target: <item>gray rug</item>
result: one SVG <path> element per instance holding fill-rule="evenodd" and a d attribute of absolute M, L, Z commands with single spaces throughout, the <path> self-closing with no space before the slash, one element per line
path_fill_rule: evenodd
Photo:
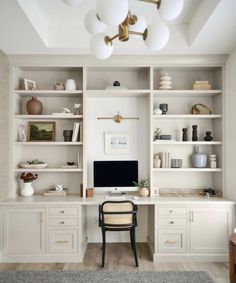
<path fill-rule="evenodd" d="M 116 271 L 45 271 L 0 271 L 0 282 L 3 283 L 59 283 L 76 283 L 105 282 L 120 283 L 122 282 L 135 283 L 139 282 L 146 283 L 154 282 L 163 283 L 213 283 L 212 279 L 209 276 L 206 272 L 200 271 L 172 272 L 173 271 L 163 272 L 146 272 L 136 271 L 132 272 Z"/>

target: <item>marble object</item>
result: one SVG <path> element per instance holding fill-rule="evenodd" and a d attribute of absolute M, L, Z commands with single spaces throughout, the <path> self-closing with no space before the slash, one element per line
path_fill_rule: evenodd
<path fill-rule="evenodd" d="M 67 90 L 71 91 L 76 90 L 76 83 L 74 79 L 67 79 L 66 83 L 65 84 L 65 90 Z"/>

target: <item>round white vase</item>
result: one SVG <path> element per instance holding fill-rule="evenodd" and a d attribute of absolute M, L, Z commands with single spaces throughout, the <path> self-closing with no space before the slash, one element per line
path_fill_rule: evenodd
<path fill-rule="evenodd" d="M 147 197 L 149 194 L 149 189 L 145 187 L 141 187 L 143 188 L 139 188 L 138 192 L 141 197 Z"/>
<path fill-rule="evenodd" d="M 27 182 L 29 183 L 23 183 L 21 190 L 21 195 L 26 197 L 28 196 L 32 196 L 34 194 L 34 190 L 32 184 L 32 182 Z"/>
<path fill-rule="evenodd" d="M 75 80 L 71 79 L 67 79 L 65 85 L 65 90 L 70 90 L 71 91 L 76 90 L 76 84 Z"/>

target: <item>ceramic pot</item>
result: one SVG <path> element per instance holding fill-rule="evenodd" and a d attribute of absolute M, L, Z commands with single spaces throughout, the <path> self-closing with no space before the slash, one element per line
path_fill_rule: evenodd
<path fill-rule="evenodd" d="M 200 150 L 198 146 L 196 146 L 195 149 L 195 153 L 192 154 L 192 164 L 193 168 L 206 168 L 207 166 L 207 155 L 203 153 L 200 153 Z"/>
<path fill-rule="evenodd" d="M 32 97 L 31 100 L 28 101 L 26 105 L 27 110 L 28 114 L 33 115 L 41 115 L 43 108 L 43 107 L 42 103 L 38 100 L 37 101 L 37 97 Z"/>
<path fill-rule="evenodd" d="M 76 84 L 75 80 L 71 79 L 67 79 L 66 83 L 65 84 L 65 90 L 76 90 Z"/>
<path fill-rule="evenodd" d="M 32 196 L 34 194 L 34 190 L 32 184 L 32 182 L 26 182 L 28 183 L 23 183 L 21 190 L 21 195 L 25 197 Z"/>
<path fill-rule="evenodd" d="M 139 188 L 138 192 L 141 197 L 147 197 L 149 194 L 149 189 L 145 187 L 141 187 L 143 188 Z"/>
<path fill-rule="evenodd" d="M 157 154 L 154 158 L 153 163 L 153 167 L 156 168 L 160 168 L 161 166 L 161 160 Z"/>
<path fill-rule="evenodd" d="M 73 140 L 72 139 L 73 131 L 71 130 L 64 130 L 63 132 L 64 140 L 65 142 L 69 142 Z"/>

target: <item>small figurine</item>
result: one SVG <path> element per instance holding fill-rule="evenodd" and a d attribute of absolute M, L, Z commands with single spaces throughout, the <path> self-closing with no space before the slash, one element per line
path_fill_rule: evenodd
<path fill-rule="evenodd" d="M 80 115 L 80 109 L 79 109 L 81 106 L 81 104 L 77 104 L 75 103 L 73 107 L 75 110 L 74 111 L 74 115 Z"/>
<path fill-rule="evenodd" d="M 204 141 L 212 141 L 213 139 L 213 137 L 211 135 L 211 131 L 206 131 L 206 136 L 204 137 Z"/>
<path fill-rule="evenodd" d="M 182 141 L 187 141 L 188 140 L 187 135 L 187 131 L 188 129 L 187 128 L 183 128 L 182 130 L 183 134 L 182 137 Z"/>
<path fill-rule="evenodd" d="M 119 87 L 120 86 L 120 82 L 118 81 L 114 81 L 113 84 L 114 87 Z"/>
<path fill-rule="evenodd" d="M 192 128 L 192 141 L 198 141 L 197 130 L 197 125 L 193 125 Z"/>

